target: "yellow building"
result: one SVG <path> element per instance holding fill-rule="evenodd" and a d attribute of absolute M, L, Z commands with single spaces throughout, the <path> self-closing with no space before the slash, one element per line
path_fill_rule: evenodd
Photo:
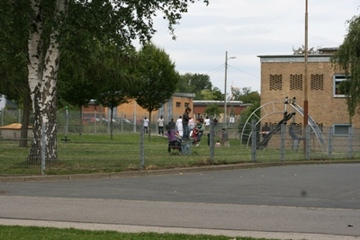
<path fill-rule="evenodd" d="M 153 123 L 162 115 L 166 122 L 170 121 L 172 117 L 176 122 L 176 119 L 184 113 L 186 107 L 193 109 L 193 99 L 195 96 L 195 94 L 189 93 L 174 93 L 172 96 L 159 110 L 152 112 L 151 118 Z M 115 109 L 113 115 L 114 119 L 118 119 L 123 118 L 130 120 L 135 120 L 138 122 L 145 117 L 149 118 L 149 114 L 147 110 L 138 105 L 133 98 L 129 103 L 120 105 Z M 105 115 L 109 116 L 108 108 L 105 108 Z"/>
<path fill-rule="evenodd" d="M 309 116 L 313 119 L 315 123 L 322 127 L 334 127 L 335 131 L 346 131 L 350 125 L 349 115 L 347 111 L 347 106 L 344 93 L 339 91 L 338 87 L 341 82 L 346 80 L 346 76 L 330 62 L 331 54 L 338 49 L 335 48 L 324 48 L 319 50 L 319 54 L 312 54 L 308 56 L 308 71 L 307 84 L 308 108 Z M 305 67 L 305 60 L 304 55 L 259 55 L 261 66 L 261 106 L 261 116 L 268 116 L 261 122 L 278 123 L 283 117 L 283 113 L 285 109 L 284 99 L 288 97 L 289 99 L 296 98 L 296 103 L 302 108 L 304 108 L 304 87 L 305 81 L 304 77 Z M 300 125 L 304 122 L 301 114 L 296 114 L 294 119 L 290 120 Z M 353 120 L 353 127 L 358 128 L 360 127 L 359 115 L 357 114 Z M 288 112 L 293 111 L 290 105 L 286 106 Z"/>

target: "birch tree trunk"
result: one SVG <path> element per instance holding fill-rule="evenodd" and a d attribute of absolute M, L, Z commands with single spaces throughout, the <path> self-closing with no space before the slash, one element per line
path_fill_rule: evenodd
<path fill-rule="evenodd" d="M 33 139 L 28 160 L 37 161 L 41 160 L 41 151 L 42 137 L 44 137 L 45 149 L 45 160 L 57 160 L 57 146 L 56 109 L 57 91 L 56 87 L 57 79 L 57 75 L 59 67 L 59 56 L 60 58 L 58 35 L 59 33 L 58 28 L 53 27 L 50 36 L 48 36 L 44 36 L 43 27 L 44 29 L 44 22 L 41 10 L 42 8 L 42 0 L 31 0 L 31 6 L 34 12 L 34 18 L 32 24 L 33 29 L 30 34 L 28 46 L 29 56 L 28 70 L 30 74 L 28 78 L 32 103 L 34 119 L 33 130 Z M 54 10 L 54 18 L 58 19 L 59 15 L 66 14 L 68 4 L 68 0 L 56 0 L 56 6 Z M 45 124 L 45 132 L 42 134 L 42 125 Z M 45 42 L 49 42 L 49 46 L 43 46 Z M 61 22 L 54 21 L 58 23 L 57 27 L 61 26 Z M 49 37 L 49 41 L 44 41 L 45 37 Z"/>

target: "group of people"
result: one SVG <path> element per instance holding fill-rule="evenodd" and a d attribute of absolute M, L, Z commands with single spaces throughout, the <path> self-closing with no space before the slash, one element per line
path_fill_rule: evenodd
<path fill-rule="evenodd" d="M 168 152 L 171 152 L 171 148 L 176 149 L 181 153 L 182 149 L 182 141 L 191 140 L 191 143 L 196 146 L 199 146 L 202 137 L 205 130 L 210 128 L 211 120 L 207 115 L 205 119 L 201 116 L 195 120 L 190 116 L 191 108 L 187 107 L 182 115 L 175 122 L 173 118 L 170 121 L 165 127 L 164 123 L 164 119 L 162 115 L 157 119 L 158 131 L 158 135 L 164 135 L 164 127 L 169 141 Z M 145 116 L 144 121 L 144 129 L 145 133 L 148 133 L 149 121 Z M 213 121 L 216 126 L 217 122 L 215 117 Z"/>

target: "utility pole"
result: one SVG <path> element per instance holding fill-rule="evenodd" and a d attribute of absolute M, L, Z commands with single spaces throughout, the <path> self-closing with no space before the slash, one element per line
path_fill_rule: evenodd
<path fill-rule="evenodd" d="M 226 50 L 225 55 L 225 71 L 224 88 L 224 118 L 223 127 L 226 128 L 227 124 L 227 73 L 228 63 L 228 59 L 235 59 L 237 57 L 230 57 L 228 58 L 228 53 Z"/>

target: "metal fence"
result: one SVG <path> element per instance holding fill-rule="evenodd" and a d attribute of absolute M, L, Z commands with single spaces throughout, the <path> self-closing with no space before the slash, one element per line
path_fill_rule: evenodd
<path fill-rule="evenodd" d="M 58 119 L 57 146 L 57 160 L 53 161 L 40 154 L 41 158 L 36 161 L 29 160 L 31 142 L 29 137 L 28 148 L 19 148 L 19 138 L 9 140 L 0 135 L 0 176 L 19 175 L 34 175 L 45 174 L 50 175 L 96 173 L 104 173 L 134 170 L 157 169 L 218 164 L 245 163 L 265 163 L 299 161 L 339 161 L 360 159 L 360 129 L 349 128 L 346 132 L 337 133 L 333 128 L 322 128 L 316 131 L 310 126 L 305 129 L 291 129 L 291 125 L 283 124 L 274 132 L 265 144 L 263 135 L 260 130 L 262 126 L 253 123 L 247 132 L 242 133 L 236 126 L 226 129 L 226 134 L 229 142 L 223 142 L 223 132 L 221 123 L 205 130 L 199 147 L 186 142 L 182 145 L 189 144 L 189 151 L 180 156 L 176 150 L 167 153 L 168 141 L 166 136 L 158 135 L 157 126 L 154 122 L 150 126 L 151 136 L 144 133 L 141 121 L 129 122 L 123 120 L 112 124 L 114 140 L 110 138 L 111 125 L 108 121 L 90 122 L 84 125 L 76 124 L 76 116 L 72 118 L 69 113 L 69 118 L 63 117 Z M 43 143 L 38 149 L 52 148 L 51 144 Z"/>

